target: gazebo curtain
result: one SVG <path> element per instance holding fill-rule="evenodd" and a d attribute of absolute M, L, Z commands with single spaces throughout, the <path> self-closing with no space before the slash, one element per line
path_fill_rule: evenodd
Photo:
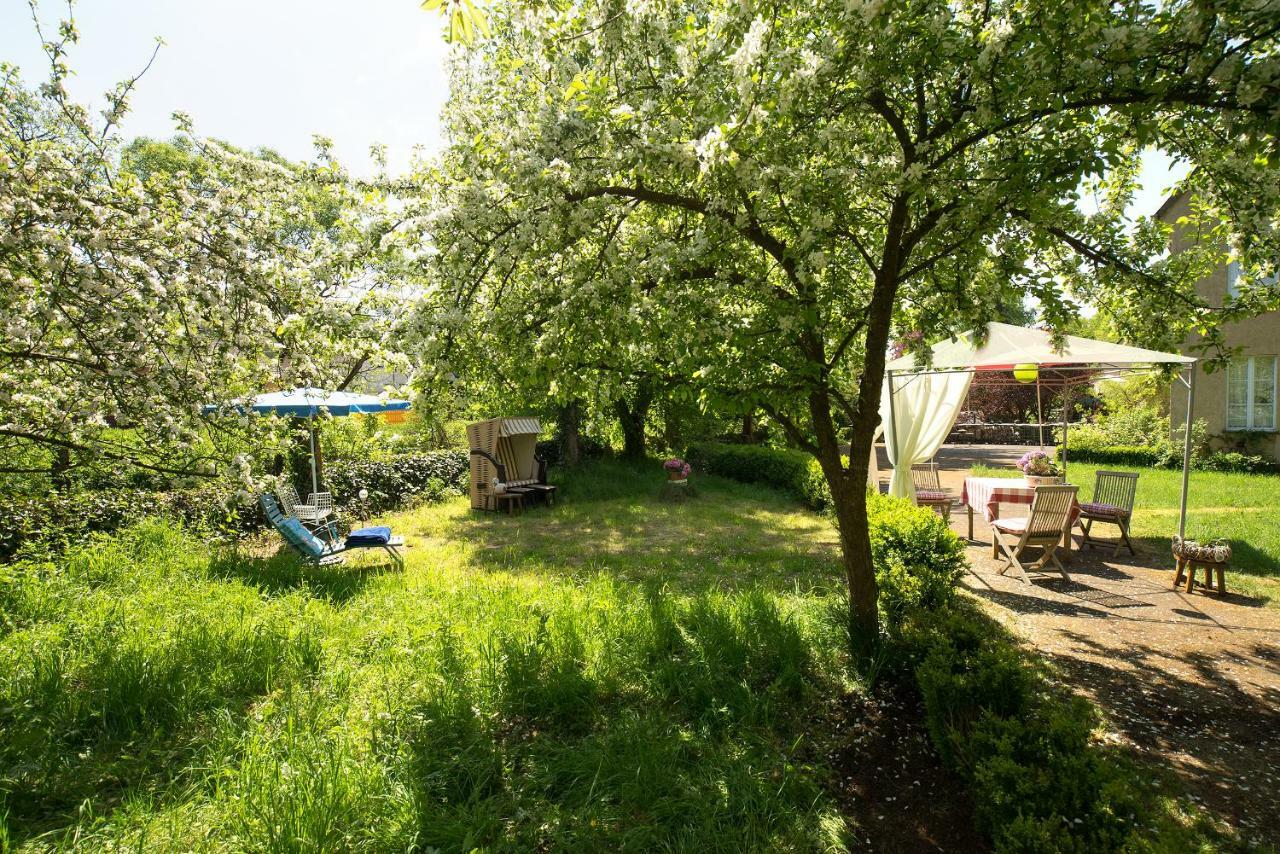
<path fill-rule="evenodd" d="M 881 424 L 885 426 L 886 444 L 890 462 L 893 468 L 889 491 L 891 495 L 913 499 L 915 494 L 911 472 L 911 466 L 931 460 L 945 441 L 955 422 L 966 397 L 973 374 L 970 370 L 952 373 L 922 373 L 903 376 L 887 374 L 880 404 Z"/>

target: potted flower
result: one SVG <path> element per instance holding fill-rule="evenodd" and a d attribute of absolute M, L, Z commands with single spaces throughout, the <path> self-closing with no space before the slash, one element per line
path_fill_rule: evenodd
<path fill-rule="evenodd" d="M 1037 450 L 1028 452 L 1021 457 L 1017 463 L 1017 468 L 1023 472 L 1026 481 L 1029 486 L 1034 487 L 1044 484 L 1055 484 L 1061 482 L 1061 473 L 1051 457 L 1046 452 Z"/>
<path fill-rule="evenodd" d="M 665 461 L 663 465 L 668 475 L 668 481 L 673 482 L 685 482 L 691 473 L 691 466 L 686 462 L 678 458 L 673 458 Z"/>

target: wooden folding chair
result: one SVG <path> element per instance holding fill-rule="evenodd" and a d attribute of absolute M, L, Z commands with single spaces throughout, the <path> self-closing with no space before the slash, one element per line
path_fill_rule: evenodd
<path fill-rule="evenodd" d="M 945 520 L 949 520 L 952 507 L 952 499 L 941 486 L 938 472 L 933 462 L 923 465 L 913 466 L 911 470 L 916 502 L 917 505 L 930 507 L 939 513 Z"/>
<path fill-rule="evenodd" d="M 1043 555 L 1030 569 L 1041 572 L 1052 561 L 1065 580 L 1070 581 L 1068 574 L 1056 555 L 1056 550 L 1069 531 L 1078 487 L 1074 485 L 1045 485 L 1036 488 L 1029 516 L 995 520 L 992 524 L 994 538 L 1005 559 L 1005 564 L 998 572 L 1003 575 L 1011 568 L 1016 568 L 1025 582 L 1031 584 L 1027 572 L 1020 559 L 1027 548 L 1038 547 L 1043 549 Z"/>
<path fill-rule="evenodd" d="M 1080 504 L 1080 516 L 1083 532 L 1081 547 L 1096 545 L 1100 542 L 1110 545 L 1107 541 L 1091 540 L 1091 527 L 1094 522 L 1103 522 L 1116 525 L 1121 533 L 1115 543 L 1113 558 L 1118 556 L 1122 545 L 1128 547 L 1131 553 L 1136 556 L 1136 551 L 1130 539 L 1129 530 L 1136 493 L 1136 486 L 1139 475 L 1134 473 L 1098 470 L 1096 474 L 1095 486 L 1092 501 Z"/>

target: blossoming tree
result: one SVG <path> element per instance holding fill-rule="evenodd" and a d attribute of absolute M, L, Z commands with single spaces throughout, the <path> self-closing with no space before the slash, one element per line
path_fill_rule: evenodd
<path fill-rule="evenodd" d="M 1154 258 L 1167 235 L 1156 222 L 1129 228 L 1121 212 L 1132 195 L 1140 150 L 1154 144 L 1194 163 L 1202 226 L 1217 228 L 1248 266 L 1275 265 L 1278 198 L 1276 130 L 1280 125 L 1279 18 L 1262 3 L 1135 3 L 936 0 L 888 4 L 875 0 L 811 3 L 723 0 L 588 0 L 571 4 L 499 2 L 488 10 L 493 35 L 456 59 L 446 125 L 450 138 L 419 224 L 435 248 L 436 291 L 424 319 L 426 350 L 444 369 L 467 354 L 499 353 L 531 379 L 570 395 L 592 388 L 633 358 L 656 364 L 709 404 L 720 398 L 765 410 L 818 459 L 829 483 L 840 531 L 854 622 L 864 638 L 875 636 L 877 600 L 865 515 L 866 468 L 878 416 L 886 349 L 896 331 L 916 330 L 921 344 L 990 320 L 1003 304 L 1034 296 L 1046 321 L 1061 327 L 1085 298 L 1114 314 L 1121 331 L 1153 341 L 1175 341 L 1192 328 L 1210 333 L 1225 313 L 1200 301 L 1191 286 L 1213 252 Z M 1077 201 L 1088 186 L 1101 203 L 1088 211 Z M 838 431 L 850 424 L 847 462 Z"/>
<path fill-rule="evenodd" d="M 336 165 L 325 159 L 308 167 L 189 136 L 183 145 L 137 144 L 122 154 L 116 126 L 126 110 L 134 80 L 109 93 L 100 121 L 65 94 L 66 50 L 77 39 L 73 22 L 66 21 L 57 39 L 45 40 L 54 71 L 38 91 L 24 87 L 15 68 L 0 64 L 0 444 L 9 468 L 64 468 L 73 454 L 89 460 L 116 460 L 167 473 L 211 473 L 219 461 L 199 435 L 225 426 L 201 417 L 201 405 L 279 384 L 336 382 L 383 350 L 392 315 L 384 309 L 388 288 L 376 278 L 376 261 L 382 231 L 378 195 L 352 185 Z"/>

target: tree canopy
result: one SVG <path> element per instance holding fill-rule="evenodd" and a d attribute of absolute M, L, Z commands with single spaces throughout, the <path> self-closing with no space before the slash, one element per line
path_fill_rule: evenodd
<path fill-rule="evenodd" d="M 140 139 L 124 147 L 116 130 L 134 83 L 129 80 L 111 93 L 101 120 L 66 95 L 67 51 L 77 38 L 73 22 L 66 21 L 57 40 L 46 42 L 53 68 L 51 78 L 35 90 L 24 85 L 13 66 L 0 65 L 0 307 L 4 332 L 0 353 L 0 446 L 22 466 L 47 467 L 50 454 L 22 454 L 22 447 L 44 448 L 65 462 L 69 454 L 121 460 L 168 473 L 209 472 L 221 461 L 197 437 L 225 425 L 202 418 L 201 405 L 261 390 L 266 384 L 336 384 L 383 355 L 393 314 L 385 307 L 390 288 L 374 264 L 388 225 L 381 194 L 355 186 L 323 150 L 314 164 L 296 164 L 266 152 L 252 153 L 194 135 L 180 116 L 182 134 L 172 144 Z"/>
<path fill-rule="evenodd" d="M 1255 270 L 1274 269 L 1277 250 L 1280 19 L 1264 3 L 942 2 L 688 2 L 591 0 L 575 4 L 497 3 L 489 10 L 493 36 L 455 60 L 446 125 L 450 140 L 420 223 L 438 286 L 423 312 L 424 354 L 444 372 L 494 356 L 528 381 L 569 397 L 645 364 L 701 398 L 764 407 L 819 458 L 833 491 L 857 622 L 874 629 L 875 603 L 862 494 L 890 337 L 923 343 L 979 325 L 1027 294 L 1037 299 L 1043 320 L 1061 329 L 1087 299 L 1112 316 L 1120 331 L 1151 343 L 1178 341 L 1189 330 L 1204 331 L 1210 348 L 1224 311 L 1197 298 L 1192 283 L 1218 259 L 1219 245 L 1162 258 L 1168 228 L 1149 220 L 1131 229 L 1123 216 L 1142 149 L 1153 144 L 1192 162 L 1198 219 Z M 1103 201 L 1096 212 L 1083 212 L 1078 195 L 1091 186 Z M 837 429 L 852 425 L 849 462 L 843 463 Z"/>

